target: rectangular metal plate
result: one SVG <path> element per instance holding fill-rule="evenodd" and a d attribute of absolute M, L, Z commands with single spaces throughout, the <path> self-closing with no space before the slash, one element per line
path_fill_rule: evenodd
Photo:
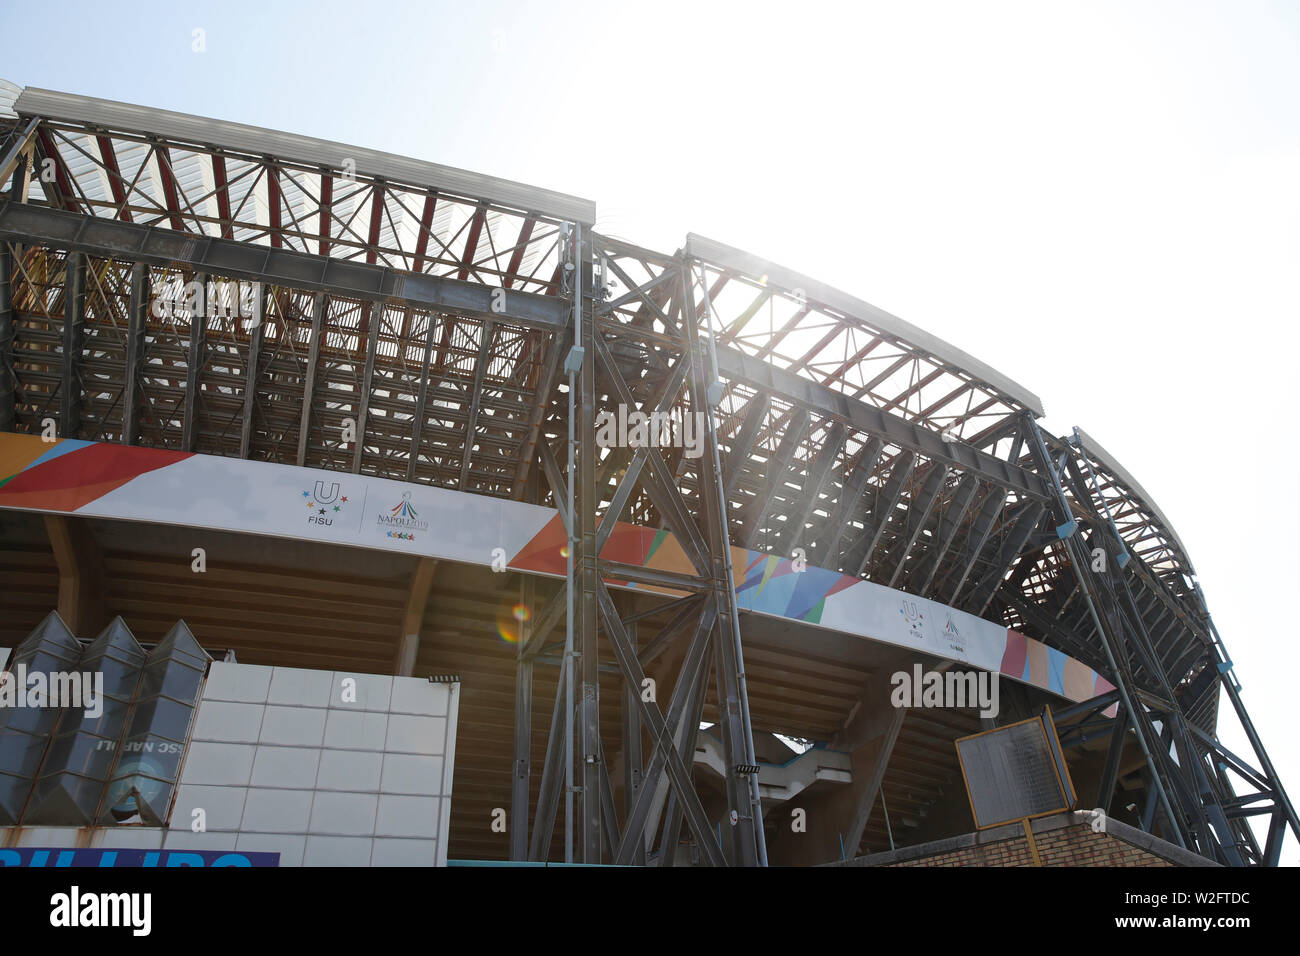
<path fill-rule="evenodd" d="M 977 829 L 984 829 L 1013 821 L 1068 809 L 1070 801 L 1063 788 L 1042 722 L 1037 718 L 957 740 L 956 745 Z"/>

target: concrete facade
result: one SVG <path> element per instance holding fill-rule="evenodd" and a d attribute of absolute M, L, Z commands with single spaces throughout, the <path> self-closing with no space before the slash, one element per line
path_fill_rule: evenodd
<path fill-rule="evenodd" d="M 459 691 L 457 683 L 432 683 L 423 679 L 214 662 L 207 675 L 166 828 L 127 826 L 113 828 L 19 827 L 0 829 L 0 846 L 33 847 L 243 851 L 280 853 L 280 866 L 446 866 Z"/>

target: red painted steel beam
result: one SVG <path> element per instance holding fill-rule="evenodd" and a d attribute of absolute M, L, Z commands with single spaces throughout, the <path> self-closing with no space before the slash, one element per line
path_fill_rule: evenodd
<path fill-rule="evenodd" d="M 797 325 L 802 318 L 808 315 L 811 309 L 806 305 L 799 308 L 776 335 L 760 348 L 756 357 L 762 359 L 771 353 L 780 343 Z"/>
<path fill-rule="evenodd" d="M 426 256 L 437 199 L 437 194 L 430 192 L 425 199 L 416 245 L 413 267 L 413 271 L 418 273 L 422 272 Z"/>
<path fill-rule="evenodd" d="M 474 258 L 486 217 L 486 207 L 480 206 L 476 211 L 471 223 L 462 259 L 462 264 L 458 272 L 458 278 L 463 281 L 469 278 Z"/>
<path fill-rule="evenodd" d="M 716 301 L 716 297 L 726 285 L 729 280 L 729 276 L 724 273 L 719 276 L 710 290 L 708 300 L 710 304 Z M 705 314 L 706 303 L 702 299 L 696 309 L 696 315 L 697 321 L 703 318 Z M 735 336 L 730 334 L 724 334 L 722 341 L 724 344 L 730 341 Z"/>
<path fill-rule="evenodd" d="M 883 411 L 888 411 L 895 407 L 904 408 L 907 399 L 944 373 L 943 368 L 936 368 L 907 389 L 900 395 L 881 406 Z"/>
<path fill-rule="evenodd" d="M 215 193 L 223 238 L 234 239 L 232 216 L 227 174 L 224 156 L 213 154 L 212 159 Z"/>
<path fill-rule="evenodd" d="M 97 135 L 96 140 L 100 149 L 103 164 L 109 175 L 109 183 L 117 208 L 117 218 L 127 222 L 133 221 L 128 206 L 127 192 L 115 153 L 111 138 L 105 135 Z"/>
<path fill-rule="evenodd" d="M 319 255 L 324 256 L 329 256 L 332 210 L 332 191 L 333 177 L 331 169 L 322 168 L 321 175 L 319 225 L 318 231 L 320 236 L 319 247 Z"/>
<path fill-rule="evenodd" d="M 384 185 L 377 182 L 372 186 L 372 197 L 369 229 L 367 242 L 366 263 L 376 265 L 378 257 L 378 248 L 384 210 Z"/>
<path fill-rule="evenodd" d="M 279 248 L 283 247 L 281 216 L 281 192 L 278 177 L 278 169 L 273 162 L 268 162 L 265 167 L 267 180 L 268 214 L 270 229 L 270 240 L 272 247 Z"/>
<path fill-rule="evenodd" d="M 54 161 L 55 178 L 58 194 L 55 198 L 58 206 L 65 209 L 77 209 L 76 196 L 69 173 L 61 155 L 55 146 L 54 139 L 43 125 L 39 129 L 38 136 L 44 158 L 50 158 Z M 49 195 L 48 184 L 42 174 L 41 180 Z M 38 170 L 38 175 L 44 171 Z"/>
<path fill-rule="evenodd" d="M 172 228 L 178 231 L 185 231 L 185 225 L 180 206 L 179 191 L 171 165 L 168 148 L 159 144 L 154 144 L 154 151 L 157 158 L 162 188 L 167 209 L 171 220 Z"/>
<path fill-rule="evenodd" d="M 788 367 L 787 371 L 798 372 L 821 353 L 830 343 L 844 331 L 844 327 L 840 324 L 831 328 L 810 350 Z"/>
<path fill-rule="evenodd" d="M 828 381 L 839 381 L 848 370 L 859 363 L 872 351 L 882 343 L 883 339 L 879 337 L 875 337 L 864 347 L 858 351 L 855 355 L 844 362 L 832 373 L 828 377 Z"/>
<path fill-rule="evenodd" d="M 528 218 L 522 224 L 518 238 L 507 267 L 507 273 L 502 284 L 506 288 L 511 288 L 515 277 L 518 272 L 535 224 L 534 219 Z"/>

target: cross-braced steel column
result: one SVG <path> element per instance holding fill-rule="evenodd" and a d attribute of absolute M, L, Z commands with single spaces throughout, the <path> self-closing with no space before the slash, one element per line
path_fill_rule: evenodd
<path fill-rule="evenodd" d="M 707 446 L 699 460 L 698 489 L 710 554 L 714 599 L 717 607 L 716 642 L 719 693 L 718 708 L 726 761 L 728 806 L 733 812 L 733 862 L 740 865 L 766 864 L 766 852 L 754 749 L 735 597 L 735 588 L 715 418 L 710 395 L 716 390 L 720 398 L 721 383 L 717 376 L 716 361 L 701 341 L 696 323 L 689 319 L 695 315 L 693 271 L 689 261 L 683 263 L 684 326 L 692 364 L 690 386 L 691 406 L 705 426 L 703 437 Z M 712 308 L 704 285 L 704 313 L 711 327 L 709 344 L 712 348 Z"/>
<path fill-rule="evenodd" d="M 15 406 L 18 381 L 13 358 L 13 343 L 15 332 L 15 325 L 12 301 L 12 285 L 13 266 L 8 243 L 0 240 L 0 431 L 14 431 L 16 421 Z"/>
<path fill-rule="evenodd" d="M 577 499 L 575 536 L 578 540 L 575 642 L 580 683 L 578 705 L 580 745 L 577 756 L 581 763 L 580 823 L 582 862 L 601 863 L 602 841 L 601 803 L 599 797 L 601 748 L 599 714 L 599 666 L 597 590 L 600 584 L 596 538 L 598 499 L 596 489 L 598 450 L 596 444 L 596 367 L 594 356 L 595 325 L 590 310 L 591 269 L 582 236 L 575 230 L 575 268 L 570 276 L 579 311 L 575 316 L 581 327 L 574 332 L 585 357 L 579 374 Z"/>
<path fill-rule="evenodd" d="M 1213 642 L 1202 634 L 1202 652 L 1208 660 L 1199 678 L 1186 686 L 1179 684 L 1188 666 L 1161 658 L 1129 583 L 1143 563 L 1140 557 L 1129 554 L 1107 509 L 1105 519 L 1095 502 L 1096 483 L 1088 484 L 1073 456 L 1078 454 L 1091 474 L 1081 442 L 1064 443 L 1054 439 L 1050 450 L 1035 422 L 1026 415 L 1025 428 L 1036 466 L 1050 477 L 1057 492 L 1054 509 L 1062 524 L 1057 528 L 1122 700 L 1102 783 L 1102 797 L 1107 800 L 1113 785 L 1123 739 L 1122 722 L 1130 725 L 1146 760 L 1149 795 L 1143 825 L 1150 829 L 1160 808 L 1174 840 L 1228 866 L 1268 861 L 1278 833 L 1289 823 L 1295 828 L 1294 813 L 1256 738 L 1251 741 L 1267 772 L 1261 774 L 1230 755 L 1234 771 L 1260 790 L 1260 795 L 1245 801 L 1235 796 L 1222 770 L 1226 753 L 1218 742 L 1196 727 L 1186 710 L 1205 697 L 1204 676 L 1233 690 L 1213 652 Z M 1262 852 L 1244 819 L 1244 804 L 1266 798 L 1274 805 L 1268 848 Z M 1086 540 L 1077 532 L 1080 521 L 1088 528 Z M 1067 485 L 1074 496 L 1067 501 L 1064 490 Z"/>
<path fill-rule="evenodd" d="M 613 260 L 620 252 L 599 247 L 601 283 L 595 281 L 590 242 L 577 239 L 568 292 L 574 299 L 574 351 L 566 364 L 576 385 L 573 541 L 572 628 L 577 687 L 570 711 L 557 694 L 538 810 L 531 832 L 531 856 L 543 855 L 551 834 L 565 756 L 560 724 L 572 713 L 577 725 L 571 766 L 576 769 L 577 861 L 593 863 L 611 860 L 623 864 L 641 862 L 651 847 L 653 861 L 671 866 L 684 821 L 706 863 L 752 865 L 765 861 L 747 701 L 744 688 L 719 462 L 706 405 L 716 373 L 696 329 L 686 261 L 667 257 L 655 264 L 659 272 L 639 286 Z M 617 416 L 620 410 L 650 416 L 678 411 L 695 416 L 699 458 L 694 455 L 699 496 L 688 505 L 661 446 L 662 435 L 621 448 L 597 441 L 603 415 Z M 673 533 L 693 568 L 687 573 L 631 566 L 600 557 L 604 546 L 627 509 L 636 508 Z M 692 777 L 695 730 L 711 686 L 716 686 L 727 762 L 726 812 L 722 820 L 709 819 Z M 657 366 L 653 375 L 626 375 L 638 365 L 627 327 L 604 301 L 606 268 L 621 277 L 667 329 L 661 354 L 640 356 Z M 626 785 L 623 821 L 619 820 L 601 739 L 599 677 L 614 666 L 601 660 L 602 649 L 612 651 L 626 708 L 623 730 Z M 607 582 L 618 578 L 675 589 L 684 595 L 651 641 L 643 646 L 635 637 L 635 616 L 614 600 Z M 645 694 L 647 665 L 689 636 L 665 713 L 654 694 Z M 521 659 L 538 655 L 560 606 L 556 602 L 521 651 Z M 558 494 L 561 483 L 549 448 L 542 447 L 540 471 L 557 472 L 549 481 Z M 528 741 L 522 731 L 516 739 L 516 774 L 524 763 Z M 515 806 L 524 805 L 525 780 L 517 776 Z M 616 463 L 621 474 L 611 495 L 607 481 Z M 639 752 L 641 733 L 648 733 L 648 759 Z M 521 669 L 518 707 L 525 707 L 524 673 Z M 715 824 L 730 834 L 724 854 Z M 511 855 L 521 856 L 525 837 L 518 836 Z"/>

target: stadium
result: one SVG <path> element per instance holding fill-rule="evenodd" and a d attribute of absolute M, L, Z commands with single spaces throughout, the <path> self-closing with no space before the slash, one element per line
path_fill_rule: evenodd
<path fill-rule="evenodd" d="M 11 671 L 105 673 L 103 715 L 50 706 L 0 709 L 0 858 L 40 866 L 54 852 L 176 854 L 203 865 L 237 854 L 252 865 L 612 864 L 653 866 L 908 865 L 1016 862 L 1021 832 L 1035 862 L 1087 863 L 1060 849 L 1075 830 L 1124 843 L 1111 864 L 1273 866 L 1300 823 L 1242 702 L 1232 664 L 1174 527 L 1134 477 L 1086 431 L 1046 432 L 1040 398 L 980 360 L 853 296 L 736 248 L 693 233 L 669 253 L 596 232 L 593 201 L 348 144 L 0 82 L 0 649 Z M 958 741 L 1038 721 L 1054 748 L 1064 799 L 983 823 Z M 1247 733 L 1252 752 L 1232 754 L 1215 733 L 1225 703 Z M 972 692 L 935 702 L 917 690 L 931 674 L 933 686 Z"/>

